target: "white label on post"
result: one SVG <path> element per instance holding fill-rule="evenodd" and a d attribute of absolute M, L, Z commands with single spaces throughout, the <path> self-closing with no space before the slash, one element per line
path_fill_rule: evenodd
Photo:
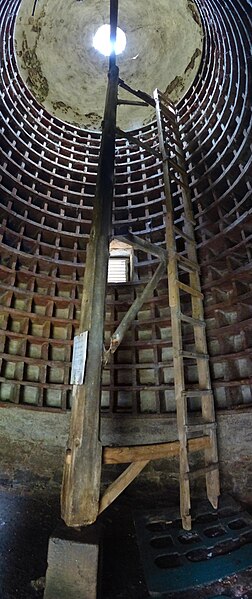
<path fill-rule="evenodd" d="M 71 373 L 71 377 L 70 384 L 79 385 L 83 384 L 84 379 L 85 367 L 87 351 L 87 347 L 88 331 L 85 331 L 78 335 L 74 337 L 73 352 L 72 366 Z"/>

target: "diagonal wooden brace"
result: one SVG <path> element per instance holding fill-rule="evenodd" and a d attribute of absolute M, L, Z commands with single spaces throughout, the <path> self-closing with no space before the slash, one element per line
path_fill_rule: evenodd
<path fill-rule="evenodd" d="M 116 235 L 115 238 L 135 248 L 139 249 L 157 257 L 162 260 L 168 260 L 168 254 L 167 250 L 157 245 L 143 239 L 129 232 L 128 231 L 127 235 Z"/>
<path fill-rule="evenodd" d="M 111 342 L 109 350 L 105 352 L 105 362 L 107 362 L 107 357 L 109 353 L 114 353 L 122 341 L 125 334 L 127 330 L 135 318 L 138 312 L 142 306 L 152 294 L 156 287 L 159 281 L 162 277 L 166 271 L 167 266 L 166 262 L 162 260 L 156 270 L 151 279 L 148 283 L 140 296 L 135 299 L 135 300 L 117 328 L 111 338 Z"/>

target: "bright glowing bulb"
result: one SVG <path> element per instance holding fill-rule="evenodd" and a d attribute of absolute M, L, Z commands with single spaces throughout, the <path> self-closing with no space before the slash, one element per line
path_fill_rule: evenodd
<path fill-rule="evenodd" d="M 110 42 L 110 25 L 106 24 L 99 27 L 93 39 L 93 47 L 97 50 L 102 54 L 109 57 L 112 51 L 112 46 Z M 117 26 L 117 30 L 115 46 L 115 54 L 117 55 L 123 52 L 126 46 L 126 36 L 124 32 Z"/>

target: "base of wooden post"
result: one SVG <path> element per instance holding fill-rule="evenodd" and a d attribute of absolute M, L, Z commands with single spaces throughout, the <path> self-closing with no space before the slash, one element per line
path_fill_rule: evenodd
<path fill-rule="evenodd" d="M 100 596 L 100 586 L 101 574 L 100 569 L 101 543 L 102 537 L 101 530 L 101 526 L 98 522 L 84 528 L 76 529 L 70 528 L 61 523 L 49 539 L 48 556 L 48 566 L 46 576 L 46 584 L 45 588 L 44 599 L 98 599 Z"/>

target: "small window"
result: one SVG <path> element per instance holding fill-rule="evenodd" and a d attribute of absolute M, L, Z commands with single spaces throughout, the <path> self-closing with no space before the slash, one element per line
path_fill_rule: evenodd
<path fill-rule="evenodd" d="M 117 242 L 116 240 L 113 240 L 110 245 L 110 251 L 108 267 L 108 283 L 121 283 L 126 282 L 132 279 L 132 248 L 121 242 Z"/>

